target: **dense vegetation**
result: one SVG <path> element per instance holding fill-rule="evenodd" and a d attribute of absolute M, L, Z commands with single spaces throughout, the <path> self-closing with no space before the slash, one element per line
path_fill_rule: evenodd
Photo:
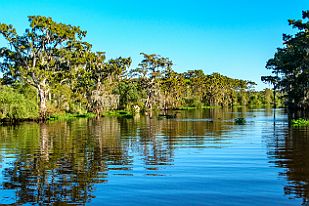
<path fill-rule="evenodd" d="M 82 40 L 86 36 L 86 32 L 75 26 L 54 22 L 51 18 L 40 16 L 29 16 L 29 26 L 22 35 L 18 34 L 12 25 L 0 24 L 0 32 L 8 43 L 7 47 L 0 48 L 0 67 L 2 74 L 0 81 L 0 119 L 32 119 L 39 118 L 44 120 L 51 115 L 65 113 L 83 114 L 93 113 L 99 116 L 110 110 L 121 109 L 136 113 L 143 112 L 149 114 L 154 110 L 165 110 L 189 107 L 218 106 L 222 107 L 235 106 L 263 106 L 272 104 L 274 98 L 271 90 L 267 89 L 261 92 L 254 91 L 255 82 L 229 78 L 218 73 L 204 74 L 202 70 L 192 70 L 182 73 L 174 72 L 172 60 L 156 54 L 149 54 L 141 53 L 143 59 L 137 68 L 130 68 L 132 62 L 130 58 L 121 57 L 107 60 L 104 52 L 93 52 L 91 44 Z"/>
<path fill-rule="evenodd" d="M 302 16 L 302 20 L 289 20 L 290 25 L 297 30 L 296 34 L 292 35 L 283 34 L 283 38 L 284 48 L 278 48 L 273 58 L 269 59 L 267 63 L 266 68 L 272 70 L 273 76 L 266 76 L 262 77 L 263 81 L 271 83 L 274 87 L 274 91 L 278 90 L 284 93 L 286 97 L 288 107 L 293 110 L 297 110 L 308 111 L 309 107 L 309 38 L 309 11 L 303 11 Z"/>

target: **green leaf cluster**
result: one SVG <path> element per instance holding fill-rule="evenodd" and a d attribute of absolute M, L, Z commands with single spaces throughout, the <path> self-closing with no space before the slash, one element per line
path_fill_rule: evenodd
<path fill-rule="evenodd" d="M 273 76 L 268 76 L 262 77 L 262 80 L 271 84 L 274 86 L 274 92 L 278 89 L 283 92 L 286 96 L 287 102 L 288 107 L 292 109 L 298 109 L 305 110 L 309 108 L 309 11 L 303 11 L 302 20 L 289 20 L 289 24 L 298 31 L 293 35 L 283 34 L 283 38 L 284 48 L 278 48 L 273 58 L 269 59 L 266 65 L 266 69 L 272 70 Z"/>
<path fill-rule="evenodd" d="M 38 118 L 38 109 L 36 99 L 30 99 L 31 93 L 29 96 L 29 93 L 24 94 L 20 91 L 11 87 L 5 86 L 1 86 L 0 89 L 0 119 L 12 120 L 29 119 L 34 119 Z"/>
<path fill-rule="evenodd" d="M 294 127 L 308 127 L 309 125 L 309 120 L 304 119 L 302 118 L 298 118 L 300 119 L 295 119 L 291 120 L 291 125 Z"/>

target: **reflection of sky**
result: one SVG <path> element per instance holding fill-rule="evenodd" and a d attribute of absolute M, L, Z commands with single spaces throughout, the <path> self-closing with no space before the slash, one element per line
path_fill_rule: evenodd
<path fill-rule="evenodd" d="M 160 169 L 154 172 L 155 176 L 145 178 L 151 171 L 145 170 L 144 154 L 134 153 L 129 153 L 133 158 L 133 162 L 128 176 L 119 177 L 110 172 L 109 185 L 97 185 L 95 194 L 98 198 L 93 199 L 92 204 L 107 202 L 120 203 L 126 201 L 127 205 L 146 204 L 170 204 L 185 205 L 191 203 L 201 204 L 200 199 L 204 199 L 204 205 L 230 205 L 233 201 L 240 205 L 269 205 L 270 202 L 274 205 L 301 205 L 301 199 L 288 200 L 288 197 L 284 196 L 283 188 L 287 183 L 285 178 L 278 178 L 278 174 L 285 169 L 279 168 L 269 161 L 267 154 L 267 148 L 261 137 L 262 133 L 265 128 L 273 129 L 273 116 L 267 117 L 262 110 L 261 112 L 252 112 L 252 122 L 246 125 L 234 125 L 220 137 L 204 136 L 203 140 L 203 144 L 198 145 L 195 141 L 196 136 L 185 136 L 177 137 L 174 153 L 173 161 L 170 165 L 156 166 Z M 278 112 L 278 120 L 286 120 L 286 116 L 282 116 L 282 112 Z M 242 195 L 243 201 L 235 198 Z M 105 191 L 107 195 L 103 195 L 98 191 Z M 183 201 L 183 197 L 189 197 L 188 201 Z M 137 198 L 131 193 L 140 194 Z"/>
<path fill-rule="evenodd" d="M 16 202 L 16 198 L 15 195 L 16 191 L 13 189 L 7 190 L 3 190 L 3 186 L 4 178 L 3 174 L 5 169 L 13 166 L 13 165 L 16 160 L 16 158 L 11 156 L 14 154 L 8 154 L 7 152 L 3 151 L 2 151 L 0 155 L 1 156 L 0 169 L 0 186 L 1 190 L 0 195 L 0 203 L 3 204 L 11 204 Z"/>
<path fill-rule="evenodd" d="M 269 160 L 267 153 L 267 147 L 261 138 L 262 132 L 265 127 L 273 127 L 266 121 L 259 121 L 258 123 L 246 125 L 234 125 L 230 131 L 225 133 L 220 137 L 204 137 L 204 144 L 198 145 L 192 140 L 197 137 L 177 137 L 177 144 L 175 148 L 173 160 L 170 165 L 156 165 L 159 169 L 153 173 L 157 176 L 148 176 L 152 171 L 145 170 L 144 154 L 130 152 L 129 155 L 133 156 L 133 162 L 127 176 L 119 176 L 112 171 L 109 172 L 109 180 L 108 185 L 96 185 L 95 197 L 90 204 L 98 204 L 106 202 L 112 202 L 119 205 L 125 201 L 126 205 L 147 204 L 168 205 L 166 204 L 181 205 L 195 204 L 198 205 L 229 205 L 233 202 L 238 203 L 234 205 L 270 205 L 288 205 L 301 204 L 301 200 L 297 199 L 291 200 L 284 196 L 283 189 L 287 182 L 283 178 L 278 178 L 278 174 L 284 169 L 275 167 Z M 103 195 L 100 191 L 104 191 Z M 185 201 L 183 197 L 187 198 Z"/>
<path fill-rule="evenodd" d="M 245 125 L 236 125 L 227 120 L 232 120 L 234 116 L 221 120 L 221 124 L 213 130 L 222 129 L 221 133 L 212 132 L 208 122 L 199 122 L 193 121 L 189 124 L 181 124 L 177 127 L 188 126 L 205 132 L 205 135 L 193 135 L 186 135 L 187 130 L 180 130 L 180 134 L 165 136 L 170 133 L 164 130 L 175 124 L 176 120 L 151 121 L 151 125 L 142 125 L 139 129 L 144 132 L 145 136 L 127 136 L 126 131 L 122 139 L 111 130 L 103 130 L 107 133 L 96 133 L 96 129 L 113 128 L 120 132 L 119 123 L 115 119 L 98 122 L 93 132 L 103 141 L 107 140 L 102 149 L 106 148 L 106 153 L 96 153 L 98 159 L 107 170 L 103 169 L 93 178 L 106 181 L 90 185 L 93 190 L 89 191 L 89 205 L 111 204 L 118 205 L 155 205 L 232 205 L 269 205 L 300 205 L 301 199 L 288 200 L 289 196 L 285 196 L 283 189 L 288 183 L 285 176 L 279 176 L 285 169 L 275 165 L 273 156 L 268 155 L 269 150 L 268 141 L 272 141 L 274 128 L 271 113 L 266 113 L 262 110 L 254 110 L 247 113 L 236 113 L 237 117 L 243 115 L 250 117 L 250 122 Z M 13 167 L 12 163 L 16 160 L 14 154 L 6 154 L 4 149 L 2 153 L 3 159 L 0 179 L 3 183 L 3 174 L 4 168 Z M 14 203 L 15 190 L 0 190 L 0 203 Z M 59 124 L 55 123 L 46 127 L 54 139 L 54 145 L 59 140 L 52 130 Z M 91 143 L 86 147 L 92 151 L 96 146 L 93 138 L 84 138 Z M 58 174 L 57 178 L 66 178 L 73 177 L 75 170 L 68 174 Z M 68 157 L 71 153 L 67 151 L 59 151 L 67 156 L 60 162 L 73 161 Z M 277 117 L 280 121 L 287 118 L 283 114 L 282 110 L 278 110 Z M 276 128 L 279 132 L 287 128 L 286 124 L 280 123 Z M 80 123 L 78 129 L 82 130 L 89 125 Z M 75 148 L 83 150 L 83 145 Z M 73 138 L 81 138 L 84 136 L 77 136 Z M 56 130 L 62 134 L 63 130 Z M 148 132 L 147 128 L 155 133 Z M 83 134 L 88 134 L 86 129 Z M 69 137 L 65 140 L 70 141 Z"/>

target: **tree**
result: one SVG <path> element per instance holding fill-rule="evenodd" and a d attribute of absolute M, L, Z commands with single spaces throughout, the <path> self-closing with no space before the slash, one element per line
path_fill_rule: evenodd
<path fill-rule="evenodd" d="M 185 80 L 183 75 L 178 73 L 174 71 L 170 68 L 168 68 L 165 72 L 164 70 L 164 75 L 162 79 L 161 80 L 161 84 L 160 84 L 162 92 L 163 92 L 163 105 L 162 105 L 164 110 L 173 109 L 179 108 L 182 105 L 183 101 L 183 97 L 186 91 L 185 84 Z"/>
<path fill-rule="evenodd" d="M 302 11 L 302 20 L 289 20 L 289 24 L 294 28 L 298 30 L 295 35 L 291 35 L 283 34 L 284 48 L 278 48 L 273 58 L 269 59 L 267 63 L 266 68 L 271 70 L 277 77 L 270 77 L 264 78 L 265 81 L 271 83 L 275 86 L 279 88 L 287 94 L 288 106 L 295 109 L 308 109 L 309 105 L 309 36 L 309 11 Z"/>
<path fill-rule="evenodd" d="M 141 85 L 142 90 L 144 90 L 147 96 L 146 97 L 145 104 L 146 110 L 152 111 L 154 105 L 160 105 L 162 100 L 160 88 L 160 83 L 159 81 L 162 76 L 164 71 L 171 69 L 171 68 L 173 64 L 169 59 L 156 54 L 150 54 L 140 53 L 142 54 L 144 58 L 137 68 L 131 71 L 131 72 L 133 76 L 137 76 Z"/>
<path fill-rule="evenodd" d="M 0 58 L 2 59 L 1 70 L 7 76 L 23 81 L 28 84 L 34 86 L 37 90 L 39 98 L 39 102 L 40 118 L 44 120 L 46 118 L 47 106 L 47 100 L 48 94 L 52 85 L 65 80 L 71 73 L 72 66 L 70 61 L 74 56 L 76 54 L 80 54 L 81 49 L 87 51 L 91 48 L 90 44 L 80 41 L 87 34 L 78 27 L 54 22 L 51 18 L 40 16 L 28 16 L 30 27 L 26 29 L 24 34 L 20 35 L 18 34 L 13 26 L 1 23 L 0 26 L 0 32 L 8 42 L 11 47 L 4 47 L 0 49 Z"/>
<path fill-rule="evenodd" d="M 131 58 L 126 58 L 120 57 L 118 58 L 109 60 L 109 61 L 103 64 L 103 70 L 100 72 L 92 71 L 93 77 L 95 80 L 95 85 L 91 93 L 91 103 L 90 105 L 93 111 L 99 116 L 103 110 L 116 109 L 119 107 L 119 102 L 120 98 L 118 93 L 117 95 L 117 88 L 120 82 L 122 81 L 123 75 L 131 65 Z"/>
<path fill-rule="evenodd" d="M 269 83 L 273 85 L 273 98 L 274 96 L 273 106 L 274 108 L 278 107 L 276 105 L 276 92 L 278 87 L 279 81 L 280 80 L 278 76 L 262 76 L 261 78 L 261 82 L 262 81 L 266 83 Z"/>
<path fill-rule="evenodd" d="M 83 94 L 83 96 L 87 101 L 87 106 L 89 111 L 94 112 L 98 116 L 106 109 L 117 109 L 119 100 L 119 95 L 114 92 L 118 85 L 121 80 L 122 82 L 123 75 L 130 66 L 131 64 L 131 58 L 125 58 L 121 57 L 114 59 L 105 62 L 105 54 L 102 52 L 88 52 L 84 59 L 85 60 L 78 63 L 77 66 L 77 71 L 72 81 L 72 90 L 79 93 Z"/>
<path fill-rule="evenodd" d="M 187 70 L 189 71 L 183 73 L 184 78 L 186 79 L 187 90 L 187 95 L 185 98 L 186 101 L 189 106 L 201 106 L 201 103 L 204 95 L 206 91 L 206 81 L 207 77 L 204 73 L 203 70 Z M 207 90 L 208 92 L 208 87 Z"/>

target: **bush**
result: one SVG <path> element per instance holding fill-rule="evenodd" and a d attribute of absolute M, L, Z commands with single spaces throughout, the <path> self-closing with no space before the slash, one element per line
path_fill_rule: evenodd
<path fill-rule="evenodd" d="M 130 119 L 134 117 L 133 116 L 130 112 L 122 110 L 118 110 L 120 111 L 109 111 L 104 113 L 103 116 L 108 117 L 115 117 L 126 118 Z"/>
<path fill-rule="evenodd" d="M 73 120 L 79 118 L 94 118 L 96 115 L 92 113 L 77 114 L 63 113 L 62 114 L 58 113 L 59 114 L 54 114 L 50 116 L 49 116 L 47 120 L 51 122 L 54 121 L 64 121 Z"/>
<path fill-rule="evenodd" d="M 33 119 L 38 118 L 39 115 L 38 108 L 36 101 L 36 99 L 31 98 L 33 99 L 27 98 L 25 94 L 20 93 L 15 89 L 11 87 L 7 86 L 4 86 L 0 87 L 0 119 L 11 119 L 9 120 L 18 119 Z"/>
<path fill-rule="evenodd" d="M 293 120 L 291 121 L 291 125 L 294 127 L 308 127 L 309 125 L 309 120 L 304 120 L 306 119 L 298 118 L 300 119 Z"/>

